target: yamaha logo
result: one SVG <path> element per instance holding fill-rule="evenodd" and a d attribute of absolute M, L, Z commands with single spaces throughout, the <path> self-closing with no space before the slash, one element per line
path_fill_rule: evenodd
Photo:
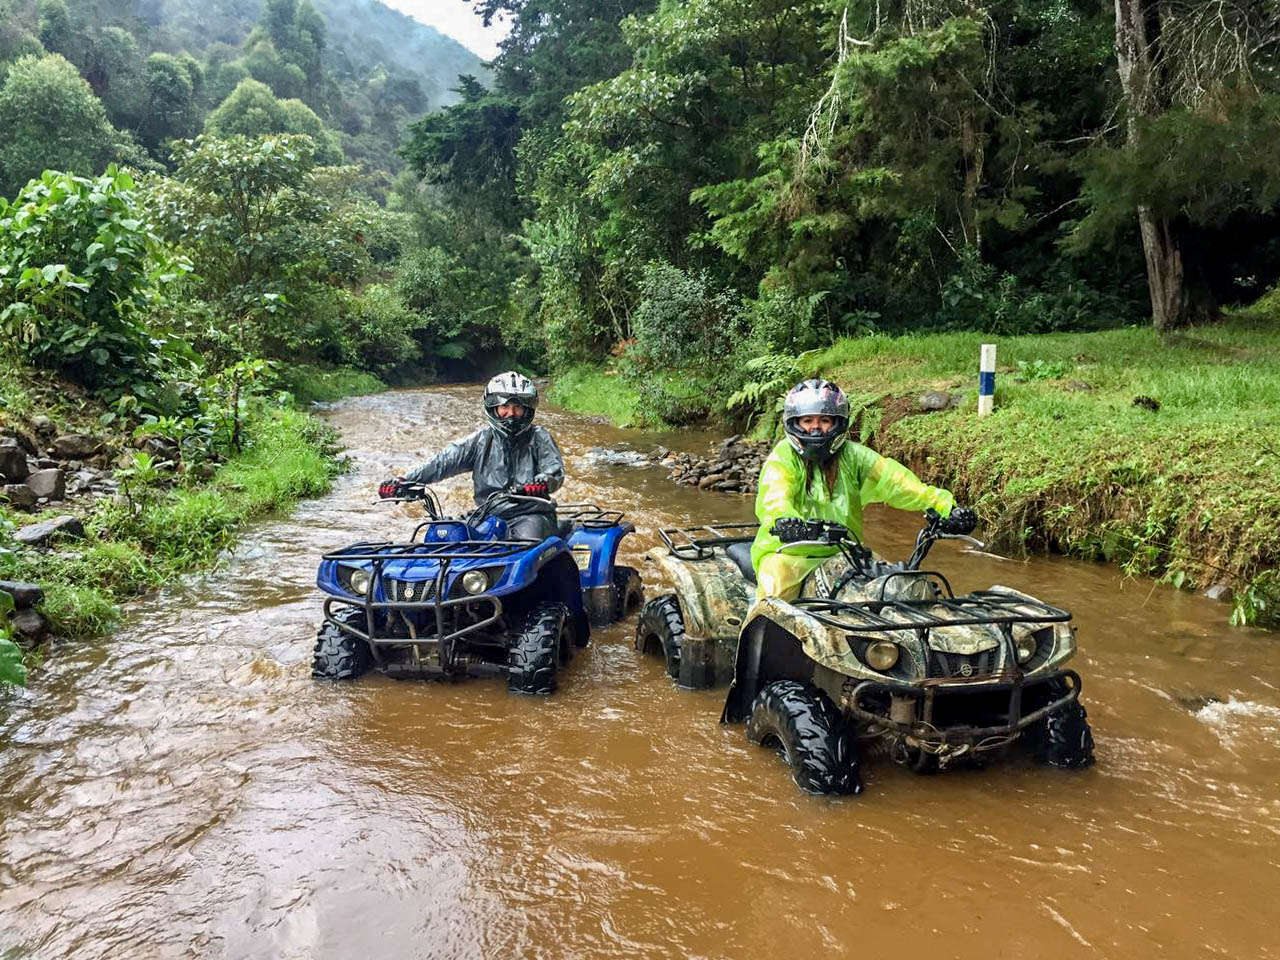
<path fill-rule="evenodd" d="M 973 672 L 973 668 L 970 663 L 965 662 L 960 665 L 959 671 L 962 676 L 967 677 L 971 676 Z"/>

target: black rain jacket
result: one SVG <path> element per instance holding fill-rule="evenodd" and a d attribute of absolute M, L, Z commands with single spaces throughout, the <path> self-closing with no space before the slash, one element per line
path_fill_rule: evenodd
<path fill-rule="evenodd" d="M 472 472 L 475 501 L 478 505 L 495 492 L 509 491 L 515 483 L 546 483 L 551 494 L 560 488 L 564 480 L 564 464 L 562 454 L 550 433 L 540 426 L 534 425 L 512 439 L 487 426 L 449 445 L 432 459 L 405 474 L 405 480 L 429 485 L 466 472 Z M 506 517 L 535 512 L 550 512 L 550 502 L 546 511 L 534 510 L 527 501 L 494 511 L 499 515 Z"/>

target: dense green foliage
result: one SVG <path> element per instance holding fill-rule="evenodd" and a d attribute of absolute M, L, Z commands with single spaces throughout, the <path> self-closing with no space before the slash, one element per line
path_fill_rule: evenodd
<path fill-rule="evenodd" d="M 580 0 L 479 0 L 477 9 L 514 22 L 488 89 L 464 85 L 460 102 L 417 123 L 403 152 L 421 180 L 398 188 L 467 271 L 470 301 L 484 306 L 522 346 L 534 340 L 553 367 L 596 362 L 612 354 L 643 396 L 649 413 L 677 419 L 724 409 L 748 363 L 763 355 L 790 356 L 841 337 L 884 331 L 979 329 L 998 334 L 1111 328 L 1150 317 L 1147 272 L 1136 212 L 1146 208 L 1178 232 L 1186 285 L 1205 301 L 1240 302 L 1258 296 L 1280 276 L 1280 170 L 1273 147 L 1280 132 L 1280 23 L 1259 4 L 1238 5 L 1214 22 L 1194 4 L 1162 6 L 1158 91 L 1118 82 L 1115 4 L 1109 0 L 993 0 L 979 7 L 950 0 L 623 0 L 602 5 Z M 663 366 L 681 369 L 670 390 L 664 385 Z"/>

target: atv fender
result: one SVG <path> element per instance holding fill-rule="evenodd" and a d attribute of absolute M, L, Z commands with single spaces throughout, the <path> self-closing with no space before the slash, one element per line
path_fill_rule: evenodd
<path fill-rule="evenodd" d="M 832 674 L 859 679 L 882 679 L 882 675 L 872 672 L 855 656 L 844 631 L 828 626 L 789 602 L 771 597 L 759 600 L 750 609 L 739 641 L 735 662 L 734 681 L 727 698 L 722 720 L 727 723 L 745 720 L 755 695 L 769 682 L 786 678 L 813 683 L 815 676 Z"/>
<path fill-rule="evenodd" d="M 680 605 L 686 637 L 695 640 L 735 644 L 754 595 L 754 587 L 746 581 L 734 562 L 720 550 L 705 559 L 691 560 L 673 556 L 666 548 L 653 548 L 645 557 L 656 566 L 661 577 L 672 584 Z"/>

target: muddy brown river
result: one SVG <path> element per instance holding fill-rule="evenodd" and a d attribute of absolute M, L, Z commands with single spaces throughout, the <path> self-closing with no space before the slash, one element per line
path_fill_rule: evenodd
<path fill-rule="evenodd" d="M 1062 558 L 1004 561 L 940 544 L 931 559 L 963 590 L 1003 581 L 1073 610 L 1080 628 L 1082 689 L 1097 738 L 1097 767 L 1079 774 L 1038 767 L 1017 754 L 981 770 L 917 777 L 883 759 L 865 765 L 866 793 L 853 799 L 801 795 L 778 759 L 717 722 L 722 694 L 676 690 L 658 663 L 633 652 L 634 620 L 598 631 L 549 699 L 516 698 L 490 679 L 451 685 L 370 677 L 343 686 L 312 681 L 308 661 L 321 606 L 312 579 L 321 552 L 362 538 L 404 539 L 417 508 L 373 506 L 374 485 L 477 422 L 477 387 L 398 392 L 346 401 L 327 414 L 345 436 L 355 465 L 328 496 L 253 529 L 221 566 L 133 606 L 121 632 L 99 643 L 59 645 L 31 689 L 0 702 L 0 958 L 758 958 L 823 956 L 1264 958 L 1280 956 L 1276 927 L 1280 864 L 1280 639 L 1227 626 L 1222 605 Z M 571 479 L 561 497 L 622 507 L 641 532 L 624 549 L 658 593 L 640 558 L 660 524 L 749 518 L 748 499 L 693 492 L 669 483 L 662 471 L 591 451 L 647 449 L 655 440 L 548 409 L 538 414 L 564 447 Z M 893 557 L 905 553 L 917 527 L 914 516 L 876 509 L 867 523 L 873 545 Z M 444 485 L 451 507 L 467 502 L 467 479 Z M 701 451 L 710 438 L 687 434 L 659 441 Z"/>

